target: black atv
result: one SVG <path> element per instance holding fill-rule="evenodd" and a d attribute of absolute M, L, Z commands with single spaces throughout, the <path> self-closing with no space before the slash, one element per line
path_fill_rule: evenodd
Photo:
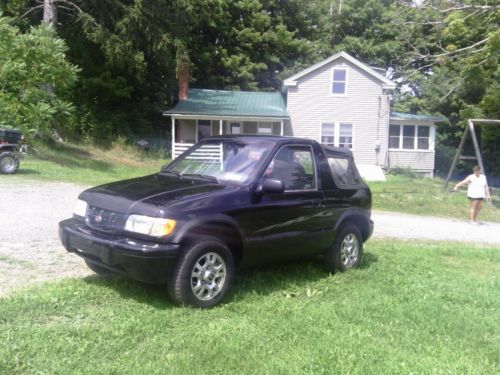
<path fill-rule="evenodd" d="M 22 138 L 22 134 L 20 131 L 12 129 L 4 129 L 0 128 L 0 173 L 10 174 L 14 173 L 18 170 L 19 166 L 19 158 L 18 154 L 21 143 Z"/>

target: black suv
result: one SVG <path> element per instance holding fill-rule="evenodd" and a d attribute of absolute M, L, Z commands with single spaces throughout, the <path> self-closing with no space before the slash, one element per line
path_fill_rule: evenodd
<path fill-rule="evenodd" d="M 97 273 L 122 273 L 141 281 L 167 284 L 170 296 L 175 302 L 201 307 L 211 307 L 221 302 L 233 283 L 234 269 L 324 254 L 328 271 L 345 271 L 358 265 L 363 253 L 363 243 L 372 235 L 373 223 L 370 219 L 371 207 L 371 192 L 360 178 L 350 150 L 327 147 L 307 139 L 264 136 L 221 136 L 208 138 L 193 146 L 156 174 L 95 187 L 81 193 L 76 203 L 73 217 L 59 224 L 60 239 L 67 250 L 84 258 L 88 266 Z"/>

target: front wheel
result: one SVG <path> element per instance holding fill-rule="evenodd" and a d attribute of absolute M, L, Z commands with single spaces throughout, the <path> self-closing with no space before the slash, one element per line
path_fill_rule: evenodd
<path fill-rule="evenodd" d="M 0 173 L 9 174 L 15 173 L 18 170 L 19 166 L 19 160 L 17 156 L 14 152 L 8 151 L 7 151 L 0 154 Z"/>
<path fill-rule="evenodd" d="M 176 265 L 173 270 L 168 286 L 169 295 L 173 301 L 179 304 L 191 305 L 195 307 L 206 308 L 212 307 L 220 303 L 224 298 L 231 286 L 234 272 L 234 262 L 232 254 L 225 244 L 216 240 L 205 240 L 194 245 L 181 255 Z"/>
<path fill-rule="evenodd" d="M 357 226 L 353 224 L 348 224 L 340 228 L 333 245 L 326 252 L 325 257 L 325 261 L 328 271 L 333 273 L 336 269 L 342 272 L 344 272 L 357 267 L 361 261 L 363 254 L 363 242 L 361 234 Z"/>

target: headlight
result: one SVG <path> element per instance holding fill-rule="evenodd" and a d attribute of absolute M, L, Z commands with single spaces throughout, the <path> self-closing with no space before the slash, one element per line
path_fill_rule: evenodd
<path fill-rule="evenodd" d="M 155 218 L 147 216 L 137 215 L 130 215 L 127 220 L 125 226 L 125 230 L 133 232 L 157 237 L 161 237 L 166 236 L 172 233 L 176 225 L 176 221 L 171 219 Z"/>
<path fill-rule="evenodd" d="M 78 216 L 85 217 L 86 215 L 87 205 L 88 207 L 87 202 L 83 201 L 84 200 L 77 199 L 77 200 L 74 207 L 73 213 Z"/>

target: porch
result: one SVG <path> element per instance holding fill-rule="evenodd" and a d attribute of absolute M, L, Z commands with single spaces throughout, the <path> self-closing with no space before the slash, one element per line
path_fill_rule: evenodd
<path fill-rule="evenodd" d="M 239 134 L 253 135 L 257 134 L 268 135 L 285 135 L 285 122 L 289 117 L 282 95 L 277 92 L 255 92 L 233 91 L 190 89 L 187 99 L 182 100 L 173 108 L 163 113 L 171 118 L 172 150 L 173 160 L 194 144 L 207 137 L 216 135 Z"/>
<path fill-rule="evenodd" d="M 196 143 L 207 137 L 218 135 L 238 134 L 253 135 L 259 134 L 262 135 L 284 135 L 284 120 L 276 121 L 273 119 L 268 119 L 264 118 L 252 119 L 235 118 L 227 119 L 220 118 L 216 119 L 206 117 L 202 118 L 182 117 L 172 116 L 171 120 L 172 148 L 172 159 L 176 158 L 183 152 Z"/>

